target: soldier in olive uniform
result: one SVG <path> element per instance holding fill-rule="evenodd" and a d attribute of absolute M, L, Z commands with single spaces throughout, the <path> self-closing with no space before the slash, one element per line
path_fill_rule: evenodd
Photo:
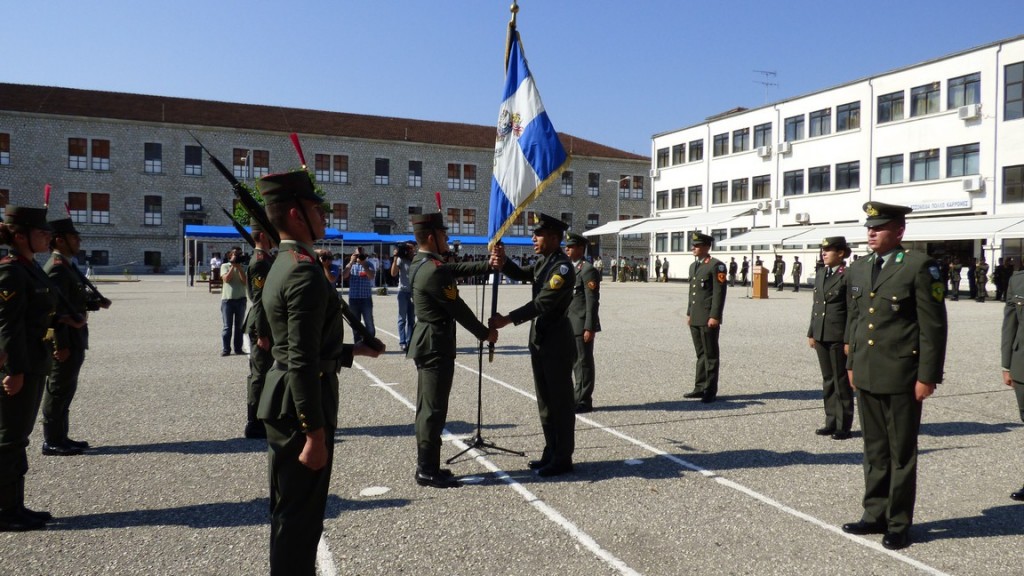
<path fill-rule="evenodd" d="M 1024 421 L 1024 270 L 1013 274 L 1009 277 L 1006 292 L 1006 302 L 1002 327 L 1001 350 L 1002 377 L 1004 384 L 1014 389 L 1021 420 Z M 1017 491 L 1010 494 L 1010 498 L 1016 501 L 1024 501 L 1024 487 Z"/>
<path fill-rule="evenodd" d="M 273 364 L 273 356 L 271 355 L 272 335 L 262 303 L 262 292 L 274 259 L 270 251 L 273 247 L 273 240 L 257 221 L 252 221 L 250 225 L 252 238 L 255 243 L 254 251 L 246 271 L 247 287 L 247 294 L 251 303 L 244 322 L 244 329 L 250 340 L 250 350 L 249 359 L 250 373 L 247 379 L 247 421 L 244 431 L 245 438 L 255 439 L 266 438 L 265 428 L 257 416 L 258 407 L 267 374 Z"/>
<path fill-rule="evenodd" d="M 12 247 L 12 253 L 0 260 L 0 364 L 2 368 L 2 389 L 0 393 L 0 532 L 42 529 L 52 517 L 48 512 L 28 510 L 24 505 L 25 476 L 28 469 L 27 447 L 39 408 L 47 375 L 55 352 L 51 341 L 44 339 L 53 322 L 57 301 L 56 288 L 34 260 L 34 253 L 47 251 L 51 227 L 46 223 L 46 209 L 7 206 L 4 223 L 0 228 L 0 242 Z"/>
<path fill-rule="evenodd" d="M 986 262 L 984 257 L 981 258 L 975 270 L 975 279 L 977 290 L 977 296 L 976 301 L 983 302 L 987 299 L 987 289 L 989 266 Z"/>
<path fill-rule="evenodd" d="M 727 269 L 725 264 L 709 255 L 713 240 L 711 236 L 694 231 L 690 236 L 692 253 L 695 258 L 689 269 L 689 297 L 687 305 L 687 325 L 690 331 L 697 357 L 695 378 L 693 391 L 684 394 L 683 398 L 700 398 L 703 403 L 712 403 L 717 399 L 719 372 L 719 346 L 720 326 L 722 321 L 727 287 Z"/>
<path fill-rule="evenodd" d="M 597 332 L 601 331 L 599 315 L 600 276 L 594 267 L 584 259 L 588 241 L 579 233 L 568 233 L 564 248 L 575 269 L 575 282 L 573 292 L 573 298 L 568 310 L 569 319 L 572 324 L 576 345 L 574 364 L 575 394 L 575 413 L 590 413 L 593 409 L 593 402 L 592 398 L 595 384 L 594 344 Z"/>
<path fill-rule="evenodd" d="M 786 268 L 786 264 L 781 255 L 776 255 L 772 271 L 775 285 L 777 291 L 782 291 L 784 287 L 784 276 Z"/>
<path fill-rule="evenodd" d="M 42 404 L 42 414 L 44 441 L 41 450 L 43 455 L 77 455 L 88 447 L 88 443 L 72 440 L 68 437 L 69 429 L 69 409 L 77 389 L 79 375 L 88 347 L 88 325 L 75 328 L 67 324 L 58 324 L 54 331 L 55 360 L 45 386 Z M 101 303 L 87 291 L 83 276 L 72 259 L 80 251 L 81 239 L 70 217 L 50 222 L 53 234 L 50 244 L 52 252 L 43 269 L 65 297 L 66 305 L 59 306 L 62 313 L 86 318 L 90 308 L 109 307 L 109 299 Z"/>
<path fill-rule="evenodd" d="M 533 265 L 522 269 L 509 259 L 505 259 L 501 248 L 497 248 L 492 256 L 492 265 L 502 265 L 502 271 L 514 280 L 533 281 L 533 299 L 525 305 L 510 312 L 507 316 L 495 315 L 490 321 L 493 328 L 499 329 L 511 323 L 518 324 L 531 320 L 529 346 L 540 419 L 545 440 L 545 446 L 541 458 L 528 464 L 541 477 L 553 476 L 571 472 L 575 430 L 574 393 L 572 378 L 572 362 L 575 346 L 572 326 L 567 314 L 573 295 L 572 288 L 575 284 L 575 271 L 570 261 L 560 249 L 560 243 L 567 226 L 562 221 L 542 213 L 537 219 L 533 233 L 534 250 L 539 256 Z"/>
<path fill-rule="evenodd" d="M 262 301 L 273 343 L 271 350 L 275 362 L 266 378 L 257 413 L 265 425 L 267 434 L 271 519 L 270 562 L 272 575 L 314 575 L 318 542 L 321 534 L 332 466 L 339 398 L 338 369 L 351 366 L 355 355 L 375 357 L 380 353 L 370 343 L 344 344 L 341 304 L 336 292 L 314 258 L 313 242 L 324 236 L 325 212 L 307 171 L 269 175 L 261 178 L 259 186 L 266 205 L 267 215 L 282 239 L 279 252 L 264 283 Z"/>
<path fill-rule="evenodd" d="M 414 234 L 419 248 L 410 265 L 409 274 L 416 319 L 406 357 L 415 360 L 418 375 L 416 419 L 417 463 L 415 482 L 422 486 L 445 488 L 461 486 L 449 470 L 440 468 L 441 436 L 446 422 L 456 354 L 456 321 L 482 341 L 496 342 L 498 335 L 496 329 L 490 329 L 481 322 L 459 295 L 457 278 L 481 275 L 488 272 L 490 265 L 487 261 L 446 263 L 445 256 L 448 252 L 447 228 L 440 213 L 413 216 Z"/>
<path fill-rule="evenodd" d="M 853 396 L 846 369 L 847 356 L 844 349 L 847 314 L 847 294 L 845 260 L 851 251 L 844 236 L 824 238 L 820 245 L 821 257 L 824 264 L 815 278 L 811 321 L 807 334 L 809 346 L 816 351 L 823 379 L 823 396 L 825 415 L 825 426 L 816 430 L 816 434 L 839 440 L 849 439 L 854 412 Z"/>
<path fill-rule="evenodd" d="M 793 280 L 794 287 L 793 288 L 793 292 L 799 292 L 800 284 L 802 273 L 802 264 L 799 260 L 798 256 L 794 257 L 794 262 L 791 273 Z"/>
<path fill-rule="evenodd" d="M 959 297 L 961 277 L 961 272 L 963 267 L 958 257 L 955 256 L 950 266 L 950 279 L 952 296 L 952 300 L 957 301 Z"/>
<path fill-rule="evenodd" d="M 905 216 L 911 208 L 868 201 L 863 207 L 866 214 L 867 242 L 874 255 L 858 260 L 847 269 L 847 286 L 850 296 L 847 329 L 849 379 L 857 390 L 858 408 L 864 443 L 864 467 L 865 489 L 862 520 L 842 526 L 845 532 L 858 535 L 884 533 L 883 547 L 893 550 L 909 546 L 916 494 L 917 466 L 917 445 L 923 402 L 942 380 L 947 338 L 947 320 L 939 264 L 923 253 L 906 250 L 900 245 L 905 229 Z"/>

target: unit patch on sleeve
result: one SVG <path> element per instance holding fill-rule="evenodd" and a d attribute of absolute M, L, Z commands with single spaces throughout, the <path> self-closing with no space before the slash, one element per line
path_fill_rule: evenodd
<path fill-rule="evenodd" d="M 451 285 L 443 287 L 444 296 L 449 300 L 453 301 L 457 299 L 459 294 L 458 289 L 455 285 Z"/>
<path fill-rule="evenodd" d="M 549 285 L 551 289 L 556 290 L 560 289 L 564 284 L 564 278 L 560 275 L 556 274 L 551 277 L 549 281 Z"/>

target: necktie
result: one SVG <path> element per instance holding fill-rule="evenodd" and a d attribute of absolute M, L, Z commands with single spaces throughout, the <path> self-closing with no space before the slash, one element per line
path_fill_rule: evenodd
<path fill-rule="evenodd" d="M 872 286 L 874 286 L 877 280 L 878 275 L 883 266 L 884 262 L 884 258 L 880 257 L 876 257 L 875 265 L 872 270 Z"/>
<path fill-rule="evenodd" d="M 826 279 L 830 278 L 833 273 L 833 271 L 831 268 L 827 268 L 826 271 L 824 278 Z"/>

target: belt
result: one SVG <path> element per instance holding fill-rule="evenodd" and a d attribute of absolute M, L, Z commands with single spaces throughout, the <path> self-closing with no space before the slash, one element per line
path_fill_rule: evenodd
<path fill-rule="evenodd" d="M 340 360 L 321 360 L 319 364 L 319 368 L 322 376 L 325 373 L 338 373 L 342 367 L 342 364 Z M 275 361 L 273 367 L 281 371 L 287 372 L 289 369 L 287 365 L 280 362 Z"/>

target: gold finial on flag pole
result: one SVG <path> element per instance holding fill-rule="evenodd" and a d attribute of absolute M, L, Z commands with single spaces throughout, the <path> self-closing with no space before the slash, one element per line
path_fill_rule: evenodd
<path fill-rule="evenodd" d="M 517 0 L 513 0 L 512 6 L 511 4 L 510 9 L 512 15 L 510 21 L 510 25 L 515 26 L 516 24 L 516 16 L 519 10 L 519 8 L 517 4 Z"/>

